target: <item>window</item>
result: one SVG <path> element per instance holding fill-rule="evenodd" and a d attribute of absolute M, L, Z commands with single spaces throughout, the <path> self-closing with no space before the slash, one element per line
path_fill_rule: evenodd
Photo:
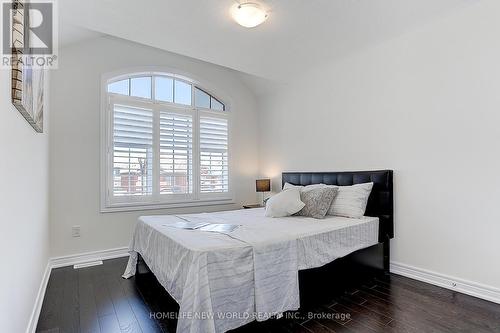
<path fill-rule="evenodd" d="M 104 138 L 105 156 L 103 166 L 103 210 L 121 210 L 150 208 L 217 203 L 231 200 L 230 189 L 229 144 L 229 120 L 225 104 L 205 90 L 188 80 L 161 74 L 133 75 L 106 82 L 106 105 L 104 116 L 106 134 Z"/>

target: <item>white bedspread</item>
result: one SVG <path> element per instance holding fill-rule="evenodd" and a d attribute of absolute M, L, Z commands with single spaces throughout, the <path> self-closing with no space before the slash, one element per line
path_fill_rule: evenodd
<path fill-rule="evenodd" d="M 240 224 L 239 228 L 227 235 L 218 233 L 173 228 L 166 225 L 182 220 L 174 215 L 140 217 L 130 245 L 130 259 L 123 277 L 128 278 L 135 274 L 137 253 L 141 255 L 160 283 L 180 305 L 177 329 L 178 333 L 191 332 L 224 332 L 243 325 L 255 319 L 264 320 L 275 314 L 299 308 L 298 270 L 321 266 L 357 250 L 371 246 L 378 242 L 378 218 L 365 217 L 361 219 L 353 219 L 330 216 L 322 220 L 302 217 L 270 218 L 265 217 L 263 208 L 212 213 L 183 215 L 183 219 L 216 223 Z"/>

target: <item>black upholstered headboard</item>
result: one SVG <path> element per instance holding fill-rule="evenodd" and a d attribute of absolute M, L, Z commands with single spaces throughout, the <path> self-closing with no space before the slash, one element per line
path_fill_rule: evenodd
<path fill-rule="evenodd" d="M 374 186 L 369 198 L 365 215 L 379 217 L 379 240 L 382 242 L 388 238 L 394 238 L 393 185 L 393 170 L 379 170 L 377 171 L 334 172 L 286 172 L 282 173 L 282 186 L 287 182 L 294 185 L 306 185 L 322 183 L 329 185 L 336 185 L 343 186 L 369 182 L 373 182 Z"/>

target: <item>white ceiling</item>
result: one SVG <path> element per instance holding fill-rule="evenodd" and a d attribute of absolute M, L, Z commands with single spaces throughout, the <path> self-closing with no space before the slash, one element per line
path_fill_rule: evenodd
<path fill-rule="evenodd" d="M 114 36 L 206 61 L 271 80 L 280 80 L 316 64 L 334 59 L 397 36 L 430 20 L 435 19 L 471 1 L 469 0 L 265 0 L 265 5 L 271 9 L 269 19 L 259 27 L 251 29 L 240 27 L 230 18 L 229 9 L 236 2 L 229 0 L 60 0 L 61 36 L 67 42 L 73 38 L 66 22 L 100 33 Z M 73 31 L 74 36 L 79 35 Z"/>

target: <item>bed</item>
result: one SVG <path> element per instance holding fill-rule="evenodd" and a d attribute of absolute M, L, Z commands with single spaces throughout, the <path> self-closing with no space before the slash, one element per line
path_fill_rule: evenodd
<path fill-rule="evenodd" d="M 370 196 L 365 217 L 358 219 L 330 216 L 322 220 L 296 216 L 281 218 L 269 218 L 264 216 L 264 209 L 251 209 L 212 213 L 182 215 L 144 216 L 139 218 L 130 247 L 130 259 L 123 277 L 128 278 L 134 275 L 139 255 L 162 285 L 180 306 L 177 328 L 177 332 L 224 332 L 244 325 L 254 320 L 265 320 L 291 310 L 300 308 L 299 271 L 319 267 L 352 253 L 363 253 L 382 246 L 382 252 L 375 250 L 375 261 L 382 262 L 382 268 L 388 271 L 389 249 L 389 240 L 392 236 L 392 171 L 383 171 L 326 173 L 283 173 L 281 181 L 297 185 L 308 185 L 318 183 L 345 185 L 374 181 L 374 187 Z M 170 226 L 179 221 L 219 223 L 241 225 L 236 230 L 228 234 L 179 229 Z M 371 253 L 367 258 L 374 258 Z"/>

